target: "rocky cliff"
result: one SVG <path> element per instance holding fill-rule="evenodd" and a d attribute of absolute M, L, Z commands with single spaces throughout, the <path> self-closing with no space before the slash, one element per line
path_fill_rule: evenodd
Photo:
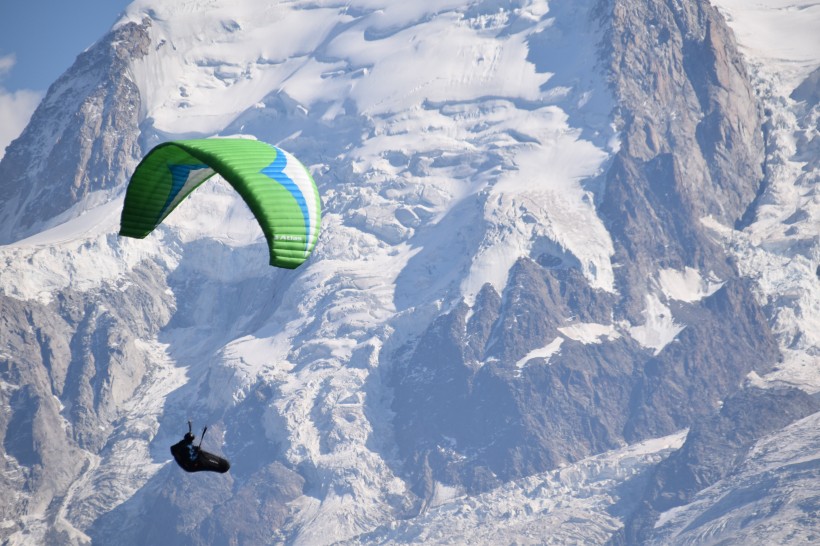
<path fill-rule="evenodd" d="M 82 211 L 67 212 L 80 201 L 86 205 L 104 203 L 121 190 L 143 153 L 138 142 L 141 104 L 139 92 L 130 75 L 129 62 L 142 56 L 149 44 L 144 26 L 132 23 L 113 31 L 80 55 L 70 69 L 51 86 L 20 137 L 10 144 L 0 166 L 0 214 L 4 219 L 0 228 L 0 245 L 21 239 L 74 216 L 78 216 Z"/>

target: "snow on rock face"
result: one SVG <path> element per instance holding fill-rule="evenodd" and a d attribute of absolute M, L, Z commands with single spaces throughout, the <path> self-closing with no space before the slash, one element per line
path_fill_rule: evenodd
<path fill-rule="evenodd" d="M 132 23 L 120 26 L 77 57 L 73 66 L 51 86 L 48 93 L 33 114 L 30 122 L 19 138 L 13 141 L 0 161 L 0 245 L 13 242 L 81 215 L 84 211 L 107 202 L 116 196 L 141 156 L 138 138 L 140 94 L 129 73 L 129 63 L 145 54 L 150 41 L 141 25 Z"/>
<path fill-rule="evenodd" d="M 558 353 L 564 340 L 563 338 L 558 337 L 544 347 L 531 351 L 522 358 L 517 361 L 516 367 L 521 368 L 528 365 L 531 360 L 536 359 L 543 359 L 548 364 L 550 357 Z"/>
<path fill-rule="evenodd" d="M 734 0 L 716 0 L 715 4 L 726 16 L 728 25 L 733 29 L 750 70 L 754 87 L 767 116 L 767 177 L 765 190 L 758 198 L 753 217 L 744 224 L 742 231 L 729 230 L 708 224 L 720 236 L 735 255 L 742 273 L 756 280 L 758 298 L 773 310 L 772 325 L 784 349 L 784 359 L 768 378 L 775 384 L 784 382 L 816 392 L 820 383 L 820 286 L 817 274 L 820 263 L 820 203 L 817 186 L 820 170 L 819 138 L 820 97 L 820 32 L 820 6 L 811 3 L 799 4 L 784 0 L 764 0 L 751 4 Z"/>
<path fill-rule="evenodd" d="M 616 339 L 620 336 L 613 325 L 609 325 L 592 323 L 578 323 L 563 327 L 559 327 L 558 331 L 568 338 L 587 344 L 590 343 L 600 343 L 605 339 L 611 340 Z"/>
<path fill-rule="evenodd" d="M 611 242 L 594 208 L 594 193 L 581 187 L 580 181 L 598 174 L 609 153 L 581 137 L 558 104 L 570 93 L 587 93 L 573 108 L 604 120 L 610 107 L 603 81 L 586 90 L 550 85 L 550 67 L 566 68 L 559 62 L 565 48 L 588 50 L 593 37 L 578 30 L 535 52 L 529 40 L 553 32 L 546 2 L 526 2 L 511 10 L 495 10 L 480 3 L 467 9 L 461 2 L 414 3 L 414 8 L 399 8 L 395 3 L 302 4 L 213 3 L 201 14 L 185 3 L 159 7 L 149 2 L 134 2 L 124 20 L 151 19 L 149 31 L 156 46 L 145 58 L 135 61 L 133 70 L 144 100 L 145 115 L 158 135 L 213 134 L 246 111 L 257 107 L 273 91 L 291 101 L 307 116 L 329 123 L 346 114 L 358 116 L 372 134 L 359 136 L 353 172 L 377 181 L 393 178 L 415 187 L 416 192 L 442 192 L 442 199 L 424 214 L 438 218 L 470 195 L 490 189 L 485 202 L 483 242 L 462 290 L 469 301 L 487 281 L 500 290 L 515 259 L 528 253 L 537 237 L 549 237 L 576 257 L 594 286 L 612 291 Z M 385 193 L 383 206 L 356 217 L 356 224 L 393 244 L 406 238 L 426 220 Z M 591 64 L 571 68 L 578 74 L 562 73 L 562 79 L 594 81 Z M 447 169 L 466 162 L 475 163 L 474 168 Z M 600 142 L 609 139 L 608 129 L 601 128 Z M 415 158 L 401 159 L 410 148 Z M 410 172 L 400 166 L 411 159 Z M 318 150 L 307 151 L 308 162 Z"/>
<path fill-rule="evenodd" d="M 646 296 L 646 307 L 644 313 L 644 324 L 630 327 L 630 335 L 643 346 L 654 350 L 654 354 L 659 354 L 685 327 L 676 323 L 670 309 L 655 296 L 650 294 Z"/>
<path fill-rule="evenodd" d="M 578 322 L 562 327 L 558 327 L 556 331 L 562 334 L 543 347 L 532 350 L 516 362 L 516 368 L 522 368 L 528 365 L 532 359 L 541 359 L 548 364 L 551 357 L 559 353 L 565 339 L 570 339 L 585 344 L 597 344 L 619 338 L 621 335 L 613 325 L 609 325 L 593 323 L 582 323 Z"/>
<path fill-rule="evenodd" d="M 143 98 L 143 114 L 161 134 L 211 135 L 218 132 L 240 114 L 288 79 L 289 75 L 307 61 L 307 55 L 326 39 L 331 29 L 339 23 L 339 7 L 303 9 L 297 4 L 213 1 L 204 7 L 200 1 L 184 1 L 171 4 L 140 0 L 129 5 L 122 24 L 127 21 L 141 22 L 146 16 L 150 22 L 149 32 L 153 46 L 147 57 L 133 63 L 134 77 Z"/>
<path fill-rule="evenodd" d="M 643 532 L 634 533 L 635 523 L 641 524 L 641 517 L 627 525 L 626 543 L 638 542 L 648 544 L 737 543 L 805 544 L 815 542 L 820 528 L 815 516 L 818 491 L 818 446 L 820 442 L 816 430 L 819 418 L 818 403 L 805 393 L 794 389 L 759 389 L 751 387 L 730 398 L 718 414 L 691 429 L 684 446 L 662 463 L 647 490 L 651 492 L 642 503 L 660 512 L 652 528 L 645 527 Z"/>
<path fill-rule="evenodd" d="M 6 295 L 22 300 L 36 300 L 44 304 L 51 302 L 59 291 L 70 289 L 84 291 L 91 291 L 108 282 L 118 282 L 125 291 L 129 284 L 127 277 L 140 262 L 147 259 L 155 259 L 165 263 L 167 267 L 174 268 L 177 262 L 176 257 L 162 248 L 162 239 L 157 237 L 145 242 L 117 239 L 116 232 L 122 200 L 115 200 L 95 208 L 72 220 L 11 245 L 0 246 L 0 259 L 9 268 L 13 267 L 16 274 L 0 274 L 0 289 Z"/>
<path fill-rule="evenodd" d="M 659 271 L 659 280 L 663 293 L 670 299 L 689 303 L 698 301 L 706 297 L 710 296 L 721 287 L 723 283 L 711 278 L 704 279 L 696 269 L 686 267 L 683 271 L 679 271 L 671 269 L 663 269 Z"/>

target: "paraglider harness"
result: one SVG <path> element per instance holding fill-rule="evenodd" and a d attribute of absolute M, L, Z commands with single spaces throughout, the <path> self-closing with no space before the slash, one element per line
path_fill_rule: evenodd
<path fill-rule="evenodd" d="M 191 421 L 187 421 L 189 430 L 181 441 L 173 445 L 170 449 L 173 456 L 178 465 L 184 470 L 188 472 L 209 471 L 224 473 L 228 471 L 230 467 L 230 463 L 225 459 L 201 449 L 202 441 L 207 430 L 207 427 L 204 428 L 198 445 L 194 445 L 195 436 L 192 433 L 192 426 Z"/>

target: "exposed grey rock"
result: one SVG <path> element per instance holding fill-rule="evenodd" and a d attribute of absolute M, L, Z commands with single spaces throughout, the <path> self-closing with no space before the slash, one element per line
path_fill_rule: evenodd
<path fill-rule="evenodd" d="M 805 101 L 810 106 L 817 105 L 820 101 L 820 67 L 811 73 L 791 94 L 791 98 L 798 101 Z"/>
<path fill-rule="evenodd" d="M 730 226 L 739 221 L 752 203 L 762 183 L 763 144 L 760 113 L 733 37 L 716 9 L 704 1 L 681 2 L 658 0 L 640 3 L 616 1 L 612 6 L 608 44 L 604 44 L 621 121 L 622 147 L 608 173 L 605 194 L 600 209 L 612 233 L 616 249 L 615 261 L 623 266 L 618 281 L 619 291 L 639 301 L 647 273 L 658 267 L 693 267 L 725 278 L 735 275 L 722 250 L 717 248 L 701 227 L 701 219 L 709 215 Z"/>
<path fill-rule="evenodd" d="M 820 413 L 816 412 L 779 430 L 773 430 L 754 444 L 729 473 L 707 488 L 700 491 L 686 504 L 662 514 L 652 530 L 648 544 L 678 545 L 710 543 L 715 544 L 759 544 L 764 543 L 799 546 L 817 543 L 820 536 L 820 520 L 817 516 L 820 508 L 820 438 L 817 434 Z"/>
<path fill-rule="evenodd" d="M 142 154 L 138 141 L 139 134 L 140 98 L 136 84 L 132 81 L 128 68 L 129 61 L 144 56 L 149 43 L 146 22 L 142 24 L 128 23 L 111 32 L 103 39 L 78 56 L 73 66 L 51 86 L 22 134 L 9 145 L 0 166 L 0 244 L 5 244 L 36 233 L 91 193 L 101 190 L 111 191 L 121 188 Z"/>
<path fill-rule="evenodd" d="M 163 470 L 147 489 L 142 490 L 140 496 L 102 516 L 91 530 L 93 542 L 106 543 L 153 544 L 171 542 L 178 544 L 233 544 L 237 543 L 258 544 L 272 543 L 283 538 L 278 530 L 286 523 L 289 512 L 285 504 L 301 495 L 304 481 L 298 474 L 278 463 L 273 463 L 254 473 L 252 479 L 243 483 L 236 483 L 231 476 L 186 475 L 173 466 Z"/>
<path fill-rule="evenodd" d="M 719 412 L 700 420 L 693 425 L 683 446 L 658 466 L 644 496 L 643 506 L 628 522 L 623 532 L 613 539 L 613 544 L 635 544 L 644 543 L 652 538 L 654 525 L 658 514 L 691 501 L 695 494 L 735 471 L 743 462 L 749 450 L 757 440 L 819 410 L 820 404 L 805 392 L 794 388 L 764 389 L 749 387 L 738 392 L 727 399 Z"/>
<path fill-rule="evenodd" d="M 558 355 L 530 360 L 521 370 L 515 364 L 532 349 L 542 347 L 558 337 L 559 317 L 572 310 L 580 323 L 601 321 L 613 297 L 589 289 L 578 270 L 546 270 L 525 259 L 514 268 L 509 287 L 500 301 L 487 287 L 467 323 L 465 305 L 437 319 L 420 340 L 410 358 L 395 371 L 394 402 L 396 435 L 399 448 L 408 460 L 408 469 L 417 476 L 415 492 L 423 498 L 431 493 L 433 480 L 462 485 L 470 491 L 482 491 L 503 481 L 531 474 L 613 448 L 625 440 L 632 441 L 662 435 L 688 426 L 697 416 L 709 414 L 717 401 L 730 392 L 750 369 L 767 370 L 779 355 L 764 318 L 743 282 L 732 283 L 687 311 L 694 317 L 672 345 L 656 356 L 627 337 L 589 345 L 565 339 Z M 497 315 L 494 328 L 479 327 Z M 727 315 L 748 317 L 727 323 Z"/>
<path fill-rule="evenodd" d="M 176 544 L 263 544 L 284 542 L 288 537 L 286 527 L 293 515 L 288 503 L 305 494 L 309 486 L 304 475 L 310 473 L 302 468 L 300 473 L 275 459 L 281 448 L 266 441 L 262 415 L 266 406 L 259 401 L 273 401 L 278 394 L 272 385 L 258 387 L 247 400 L 231 411 L 224 419 L 231 431 L 227 439 L 222 429 L 222 420 L 213 420 L 205 444 L 210 451 L 223 455 L 219 447 L 223 442 L 236 447 L 231 456 L 233 463 L 229 473 L 222 475 L 205 473 L 187 474 L 172 464 L 155 474 L 138 493 L 116 508 L 100 516 L 87 531 L 95 543 L 157 544 L 170 541 Z M 168 445 L 160 445 L 158 449 L 167 453 Z M 208 414 L 203 409 L 198 415 Z"/>
<path fill-rule="evenodd" d="M 0 436 L 2 440 L 4 491 L 19 491 L 20 495 L 4 494 L 0 500 L 0 507 L 7 520 L 19 520 L 12 516 L 47 510 L 55 518 L 67 489 L 91 463 L 88 452 L 97 453 L 102 449 L 122 404 L 129 400 L 151 366 L 150 357 L 134 342 L 156 333 L 168 318 L 174 301 L 164 300 L 163 281 L 155 265 L 134 272 L 132 285 L 125 289 L 105 285 L 93 294 L 81 293 L 69 289 L 57 294 L 49 304 L 18 300 L 0 293 L 0 345 L 4 348 L 0 356 L 0 399 L 5 410 L 0 413 Z M 17 528 L 2 528 L 0 536 L 7 536 Z"/>
<path fill-rule="evenodd" d="M 764 372 L 771 370 L 780 357 L 775 338 L 768 327 L 766 318 L 752 294 L 750 283 L 744 279 L 730 282 L 712 296 L 696 305 L 681 304 L 679 313 L 689 317 L 686 327 L 666 349 L 658 355 L 646 360 L 635 373 L 629 421 L 624 430 L 625 437 L 629 442 L 660 435 L 689 426 L 693 417 L 709 414 L 720 400 L 737 389 L 749 371 Z"/>
<path fill-rule="evenodd" d="M 734 41 L 718 12 L 706 2 L 602 2 L 595 13 L 608 30 L 600 51 L 610 74 L 623 136 L 622 145 L 607 173 L 604 194 L 599 207 L 615 244 L 617 295 L 594 291 L 572 263 L 536 257 L 537 261 L 520 260 L 501 295 L 486 287 L 472 311 L 462 304 L 436 319 L 393 370 L 396 438 L 415 492 L 422 500 L 431 495 L 434 481 L 460 485 L 474 492 L 629 442 L 672 433 L 711 413 L 718 402 L 736 390 L 749 370 L 768 371 L 779 358 L 777 344 L 747 282 L 740 279 L 731 261 L 700 225 L 707 215 L 731 226 L 740 220 L 756 196 L 762 180 L 763 141 L 758 109 Z M 560 337 L 558 328 L 571 322 L 609 324 L 624 319 L 638 325 L 657 269 L 686 267 L 708 272 L 728 281 L 722 289 L 698 303 L 673 303 L 672 313 L 685 329 L 656 356 L 626 335 L 591 345 L 565 339 L 557 356 L 520 363 L 520 358 Z"/>

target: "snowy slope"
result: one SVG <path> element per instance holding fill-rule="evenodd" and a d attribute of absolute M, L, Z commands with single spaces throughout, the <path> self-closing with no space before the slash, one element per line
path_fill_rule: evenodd
<path fill-rule="evenodd" d="M 499 196 L 499 207 L 484 212 L 490 223 L 505 223 L 516 207 L 526 207 L 530 220 L 518 236 L 487 236 L 464 289 L 471 296 L 488 280 L 502 286 L 507 269 L 518 256 L 527 253 L 534 239 L 545 234 L 576 255 L 596 286 L 611 289 L 610 242 L 589 197 L 577 182 L 597 173 L 608 153 L 583 139 L 569 126 L 566 113 L 557 105 L 569 102 L 575 113 L 605 121 L 610 107 L 603 86 L 581 90 L 549 85 L 550 73 L 539 73 L 526 44 L 528 37 L 552 25 L 545 2 L 527 3 L 512 11 L 498 10 L 494 3 L 478 3 L 464 14 L 463 2 L 414 3 L 412 8 L 390 3 L 308 4 L 278 4 L 260 11 L 256 4 L 209 7 L 204 19 L 181 3 L 159 7 L 137 1 L 129 7 L 127 19 L 137 21 L 147 13 L 152 15 L 152 38 L 159 48 L 135 64 L 134 70 L 149 123 L 159 135 L 215 134 L 247 109 L 265 110 L 264 98 L 287 97 L 291 107 L 328 124 L 344 114 L 346 102 L 359 116 L 356 122 L 372 133 L 357 144 L 353 174 L 376 178 L 369 185 L 394 177 L 418 193 L 440 193 L 424 214 L 437 219 L 466 196 L 493 188 L 488 197 Z M 383 202 L 383 217 L 364 222 L 392 244 L 409 238 L 419 220 L 415 211 L 397 207 L 403 195 Z M 541 66 L 559 65 L 562 48 L 590 49 L 591 38 L 569 23 L 576 35 L 563 36 L 553 53 L 539 52 Z M 459 165 L 465 155 L 491 162 L 498 169 L 515 166 L 510 176 L 469 176 L 470 171 L 490 172 L 488 163 L 458 174 L 444 164 Z M 407 148 L 428 162 L 440 155 L 443 168 L 434 169 L 423 181 L 419 172 L 406 174 L 401 156 Z M 256 137 L 278 142 L 293 136 L 291 128 L 254 127 Z M 601 78 L 589 72 L 595 66 L 578 66 L 561 78 L 593 83 Z M 325 162 L 308 148 L 306 161 Z M 353 143 L 329 143 L 338 153 Z M 300 127 L 297 138 L 311 137 Z M 485 121 L 477 126 L 473 120 L 479 115 Z M 602 134 L 597 140 L 605 143 L 610 135 Z M 606 134 L 607 127 L 592 127 Z"/>
<path fill-rule="evenodd" d="M 762 78 L 774 84 L 777 95 L 785 98 L 820 65 L 820 37 L 816 31 L 820 12 L 820 6 L 813 2 L 796 2 L 792 0 L 758 0 L 754 2 L 745 2 L 741 0 L 715 0 L 711 2 L 720 9 L 733 31 L 746 57 Z"/>

